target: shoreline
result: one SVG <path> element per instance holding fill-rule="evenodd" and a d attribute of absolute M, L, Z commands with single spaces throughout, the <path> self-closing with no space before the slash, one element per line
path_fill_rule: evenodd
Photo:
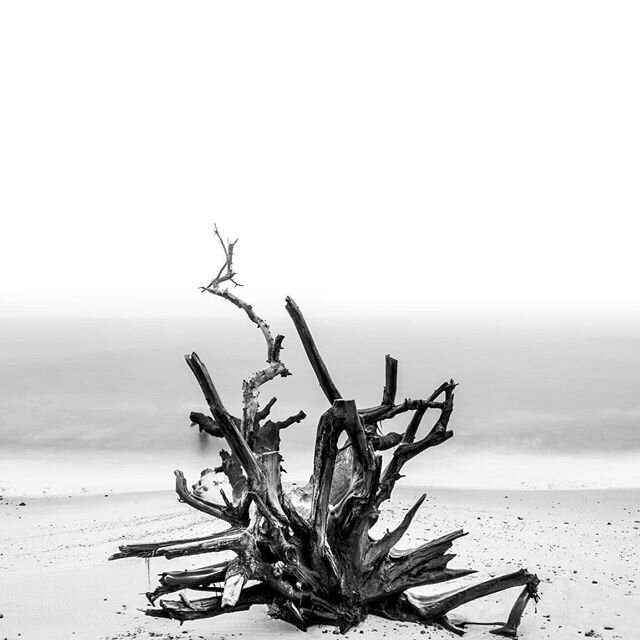
<path fill-rule="evenodd" d="M 109 451 L 99 452 L 56 450 L 29 452 L 8 449 L 0 453 L 0 495 L 29 496 L 55 495 L 59 496 L 173 490 L 174 484 L 173 469 L 181 468 L 190 483 L 195 482 L 203 469 L 216 465 L 218 448 L 205 452 L 199 451 L 183 457 L 183 452 L 174 455 L 150 453 Z M 529 490 L 533 491 L 622 490 L 640 488 L 640 451 L 631 451 L 613 461 L 610 457 L 578 456 L 569 457 L 522 454 L 516 460 L 505 454 L 443 450 L 425 466 L 414 465 L 408 469 L 407 479 L 415 486 L 427 486 L 434 489 L 501 491 Z M 306 484 L 312 464 L 307 460 L 309 451 L 293 455 L 284 448 L 283 453 L 289 483 Z"/>
<path fill-rule="evenodd" d="M 496 494 L 534 495 L 539 494 L 579 494 L 630 493 L 640 493 L 640 486 L 620 487 L 606 487 L 586 488 L 582 487 L 562 488 L 520 488 L 450 487 L 438 485 L 398 484 L 394 490 L 393 498 L 402 494 L 410 493 L 418 495 L 423 492 L 428 493 L 458 495 L 467 494 L 471 495 L 477 494 L 490 496 Z M 62 493 L 16 493 L 8 492 L 4 493 L 0 489 L 0 500 L 8 500 L 53 501 L 58 500 L 63 501 L 79 499 L 92 499 L 104 497 L 115 498 L 119 497 L 130 498 L 149 496 L 175 496 L 175 490 L 167 488 L 160 489 L 151 488 L 149 489 L 129 489 L 114 491 L 93 491 Z M 302 482 L 283 482 L 284 488 L 288 490 L 302 485 Z"/>

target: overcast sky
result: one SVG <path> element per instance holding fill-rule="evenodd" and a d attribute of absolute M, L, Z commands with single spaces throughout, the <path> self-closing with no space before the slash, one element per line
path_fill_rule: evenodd
<path fill-rule="evenodd" d="M 227 234 L 240 236 L 237 268 L 253 300 L 271 307 L 289 293 L 317 313 L 352 313 L 391 306 L 404 311 L 595 311 L 622 315 L 640 311 L 638 243 L 640 192 L 640 6 L 635 2 L 581 2 L 289 2 L 12 2 L 0 6 L 0 204 L 3 222 L 0 243 L 0 315 L 201 314 L 204 302 L 194 289 L 216 271 L 218 254 L 210 230 L 215 220 Z"/>

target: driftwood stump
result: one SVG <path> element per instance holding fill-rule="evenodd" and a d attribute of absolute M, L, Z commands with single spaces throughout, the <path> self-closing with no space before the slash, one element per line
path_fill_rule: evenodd
<path fill-rule="evenodd" d="M 259 408 L 259 388 L 276 377 L 291 375 L 280 357 L 283 336 L 274 334 L 250 306 L 222 284 L 237 285 L 233 264 L 235 243 L 223 240 L 215 228 L 226 258 L 216 277 L 202 290 L 223 298 L 240 308 L 265 336 L 267 364 L 242 384 L 243 416 L 234 418 L 226 409 L 205 366 L 195 353 L 185 356 L 212 414 L 192 413 L 190 419 L 211 436 L 225 439 L 231 452 L 222 451 L 220 471 L 226 475 L 233 491 L 230 497 L 221 491 L 223 504 L 217 504 L 190 490 L 182 472 L 176 471 L 176 490 L 179 500 L 230 525 L 220 533 L 198 538 L 121 546 L 115 558 L 164 556 L 170 558 L 221 551 L 234 552 L 234 558 L 194 570 L 162 573 L 159 586 L 147 595 L 152 605 L 145 613 L 182 621 L 246 610 L 257 604 L 268 605 L 269 614 L 303 629 L 316 624 L 336 625 L 343 633 L 372 614 L 395 620 L 438 625 L 461 635 L 465 623 L 452 624 L 446 614 L 464 603 L 512 587 L 523 586 L 508 619 L 492 632 L 514 638 L 528 600 L 537 598 L 538 577 L 524 569 L 466 587 L 450 588 L 442 595 L 426 597 L 408 592 L 411 587 L 453 581 L 475 571 L 447 568 L 454 554 L 448 553 L 454 541 L 466 534 L 461 529 L 410 550 L 395 549 L 424 499 L 423 495 L 395 528 L 376 540 L 369 533 L 379 516 L 380 505 L 389 498 L 405 464 L 419 454 L 450 439 L 453 434 L 448 427 L 453 409 L 455 382 L 445 381 L 427 399 L 396 401 L 398 362 L 386 355 L 385 384 L 380 405 L 360 409 L 352 399 L 344 399 L 331 378 L 298 305 L 287 297 L 286 306 L 320 386 L 331 406 L 318 420 L 313 475 L 307 487 L 287 494 L 281 483 L 280 430 L 305 419 L 304 411 L 280 422 L 268 419 L 276 398 Z M 380 423 L 403 413 L 412 413 L 404 433 L 382 433 Z M 416 435 L 427 410 L 438 412 L 434 426 L 422 437 Z M 185 590 L 210 591 L 213 596 L 197 599 L 186 596 Z M 377 451 L 394 449 L 385 469 Z M 160 599 L 165 594 L 179 592 L 179 600 Z M 347 445 L 338 447 L 340 435 L 346 434 Z"/>

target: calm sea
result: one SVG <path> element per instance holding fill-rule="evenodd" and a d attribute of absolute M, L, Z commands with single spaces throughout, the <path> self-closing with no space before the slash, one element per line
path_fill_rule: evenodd
<path fill-rule="evenodd" d="M 342 396 L 355 398 L 361 407 L 377 404 L 382 394 L 385 353 L 399 358 L 399 397 L 423 397 L 448 377 L 460 382 L 452 425 L 456 437 L 408 466 L 411 484 L 460 487 L 563 488 L 640 487 L 640 330 L 629 324 L 546 318 L 461 317 L 449 319 L 318 320 L 311 326 Z M 193 477 L 203 468 L 217 465 L 220 443 L 189 428 L 189 411 L 207 411 L 182 355 L 196 350 L 208 367 L 230 412 L 239 412 L 241 381 L 264 364 L 264 349 L 259 332 L 241 319 L 233 323 L 215 320 L 38 319 L 0 320 L 0 491 L 24 493 L 151 489 L 171 487 L 174 468 L 183 468 Z M 304 408 L 308 420 L 283 432 L 283 452 L 289 480 L 302 480 L 309 474 L 317 418 L 327 406 L 287 318 L 272 324 L 287 336 L 283 358 L 294 375 L 265 386 L 262 398 L 279 397 L 273 414 L 279 419 Z M 402 429 L 407 417 L 387 426 Z"/>

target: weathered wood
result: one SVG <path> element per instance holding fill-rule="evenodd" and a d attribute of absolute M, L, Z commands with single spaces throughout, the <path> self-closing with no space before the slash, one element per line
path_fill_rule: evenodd
<path fill-rule="evenodd" d="M 400 540 L 409 527 L 416 513 L 426 498 L 424 493 L 405 515 L 399 526 L 393 530 L 388 532 L 379 540 L 371 544 L 365 555 L 364 562 L 368 565 L 372 565 L 376 564 L 378 560 L 384 557 Z"/>
<path fill-rule="evenodd" d="M 394 405 L 397 389 L 398 361 L 389 355 L 386 355 L 385 360 L 385 386 L 383 392 L 382 405 Z"/>
<path fill-rule="evenodd" d="M 189 417 L 191 422 L 191 426 L 198 426 L 200 432 L 205 432 L 211 436 L 220 438 L 224 437 L 222 432 L 214 420 L 208 415 L 198 412 L 191 412 Z M 234 416 L 230 415 L 231 420 L 239 427 L 241 424 L 241 420 Z"/>
<path fill-rule="evenodd" d="M 262 490 L 264 486 L 264 475 L 262 469 L 258 464 L 245 438 L 233 421 L 224 407 L 205 366 L 195 352 L 184 357 L 200 386 L 215 419 L 232 451 L 242 466 L 247 476 L 249 486 L 258 490 Z"/>
<path fill-rule="evenodd" d="M 190 414 L 191 426 L 198 426 L 200 432 L 205 432 L 214 437 L 222 438 L 223 434 L 221 430 L 211 417 L 199 412 L 191 412 Z"/>
<path fill-rule="evenodd" d="M 249 610 L 252 606 L 259 604 L 270 604 L 273 600 L 273 594 L 265 584 L 259 584 L 245 588 L 240 595 L 235 605 L 222 606 L 222 596 L 194 600 L 190 600 L 188 605 L 181 601 L 165 600 L 161 601 L 161 607 L 147 610 L 147 615 L 173 619 L 181 621 L 191 620 L 214 617 L 222 614 Z"/>
<path fill-rule="evenodd" d="M 256 419 L 258 422 L 263 420 L 269 416 L 272 408 L 277 401 L 277 397 L 272 397 L 265 405 L 262 409 L 259 409 L 256 413 Z"/>
<path fill-rule="evenodd" d="M 234 503 L 237 507 L 246 495 L 248 487 L 246 478 L 242 471 L 242 467 L 237 458 L 225 450 L 221 450 L 219 454 L 222 462 L 220 466 L 216 467 L 215 471 L 224 473 L 228 480 L 232 489 L 232 497 Z"/>
<path fill-rule="evenodd" d="M 331 486 L 338 448 L 337 447 L 340 431 L 336 428 L 333 410 L 329 409 L 322 416 L 319 422 L 315 446 L 314 469 L 313 475 L 314 481 L 310 518 L 318 546 L 321 550 L 326 546 L 327 532 L 327 524 L 329 512 Z"/>
<path fill-rule="evenodd" d="M 287 377 L 290 374 L 283 363 L 279 361 L 273 361 L 266 367 L 256 372 L 248 380 L 242 381 L 243 411 L 241 432 L 245 437 L 249 437 L 256 425 L 256 416 L 258 412 L 259 402 L 259 391 L 261 386 L 267 382 L 279 376 Z"/>
<path fill-rule="evenodd" d="M 295 301 L 290 297 L 286 297 L 286 309 L 292 319 L 301 341 L 306 354 L 321 388 L 330 404 L 342 397 L 332 379 L 315 343 L 306 321 Z"/>
<path fill-rule="evenodd" d="M 420 409 L 441 409 L 443 404 L 435 401 L 416 399 L 406 399 L 399 404 L 389 405 L 380 405 L 359 410 L 359 413 L 364 424 L 369 425 L 391 419 L 403 413 Z"/>
<path fill-rule="evenodd" d="M 239 559 L 235 558 L 228 565 L 225 575 L 225 580 L 223 592 L 220 604 L 223 607 L 232 607 L 236 605 L 240 597 L 243 588 L 249 577 L 247 570 Z"/>
<path fill-rule="evenodd" d="M 406 462 L 428 448 L 441 444 L 453 436 L 453 432 L 446 430 L 453 407 L 454 389 L 456 385 L 452 379 L 449 383 L 444 383 L 434 391 L 424 405 L 418 407 L 405 432 L 402 442 L 394 451 L 392 458 L 383 473 L 376 501 L 378 506 L 390 497 L 396 482 L 401 476 L 400 472 Z M 446 397 L 445 402 L 437 404 L 440 411 L 440 417 L 432 429 L 423 439 L 416 443 L 415 437 L 422 419 L 430 403 L 434 402 L 444 392 Z"/>
<path fill-rule="evenodd" d="M 539 581 L 536 576 L 523 569 L 516 572 L 488 580 L 459 590 L 452 594 L 434 601 L 433 599 L 407 592 L 407 598 L 410 604 L 423 618 L 435 620 L 452 610 L 470 601 L 513 587 L 525 585 L 531 585 L 530 589 L 535 589 Z"/>
<path fill-rule="evenodd" d="M 123 545 L 119 547 L 119 553 L 115 554 L 109 558 L 110 560 L 128 557 L 147 557 L 163 556 L 169 558 L 228 550 L 237 551 L 244 550 L 248 543 L 248 534 L 244 529 L 236 528 L 231 528 L 222 532 L 202 537 L 182 540 L 132 545 Z"/>
<path fill-rule="evenodd" d="M 214 233 L 223 248 L 225 259 L 217 274 L 208 285 L 201 287 L 202 291 L 208 292 L 227 300 L 240 309 L 244 311 L 250 321 L 258 327 L 264 336 L 267 347 L 267 363 L 277 362 L 284 337 L 280 335 L 274 338 L 268 324 L 256 314 L 252 306 L 241 299 L 227 289 L 223 289 L 220 285 L 230 281 L 237 286 L 233 264 L 234 251 L 237 240 L 231 242 L 223 240 L 216 226 L 214 226 Z"/>
<path fill-rule="evenodd" d="M 172 558 L 229 551 L 231 556 L 198 569 L 162 573 L 158 587 L 146 595 L 152 606 L 147 614 L 184 621 L 246 610 L 256 604 L 267 604 L 270 615 L 303 629 L 316 624 L 332 624 L 344 633 L 372 614 L 399 621 L 438 625 L 456 634 L 463 634 L 464 623 L 454 623 L 446 616 L 451 610 L 475 599 L 517 586 L 525 586 L 507 619 L 493 633 L 514 637 L 528 601 L 537 598 L 538 577 L 523 570 L 461 588 L 450 589 L 428 597 L 410 592 L 412 587 L 449 582 L 476 572 L 472 569 L 449 568 L 452 544 L 467 533 L 460 529 L 410 549 L 396 548 L 425 499 L 424 494 L 408 511 L 397 526 L 376 540 L 371 535 L 382 503 L 390 498 L 406 462 L 454 436 L 449 428 L 456 384 L 452 380 L 439 385 L 428 398 L 397 401 L 398 362 L 390 356 L 385 357 L 385 383 L 380 405 L 360 410 L 353 399 L 343 399 L 332 379 L 299 308 L 290 297 L 286 305 L 315 375 L 331 406 L 320 416 L 316 436 L 312 477 L 307 486 L 289 493 L 283 489 L 280 447 L 281 431 L 305 419 L 304 411 L 279 421 L 269 419 L 276 398 L 259 407 L 260 388 L 273 379 L 290 375 L 280 358 L 283 336 L 273 336 L 267 323 L 245 302 L 223 285 L 237 285 L 233 263 L 235 242 L 224 242 L 216 228 L 215 233 L 226 255 L 222 268 L 203 290 L 227 300 L 242 310 L 263 334 L 267 347 L 267 365 L 247 378 L 242 385 L 242 418 L 236 418 L 227 411 L 205 366 L 194 352 L 186 358 L 212 414 L 193 413 L 190 418 L 205 433 L 225 440 L 230 451 L 221 451 L 222 466 L 205 470 L 191 492 L 183 474 L 176 470 L 176 494 L 183 503 L 230 525 L 227 530 L 201 537 L 121 546 L 113 558 L 162 556 Z M 379 423 L 407 412 L 414 412 L 403 433 L 382 433 Z M 220 489 L 224 505 L 209 500 L 208 489 L 219 488 L 214 472 L 224 472 L 232 488 L 231 499 Z M 440 412 L 432 428 L 420 438 L 418 432 L 429 410 Z M 213 597 L 192 598 L 190 591 L 213 591 Z M 393 451 L 383 472 L 381 450 Z M 178 591 L 177 601 L 162 597 Z M 347 442 L 339 448 L 340 435 L 346 434 Z"/>
<path fill-rule="evenodd" d="M 185 589 L 219 592 L 223 590 L 216 583 L 223 583 L 225 579 L 228 562 L 223 562 L 210 566 L 190 571 L 168 572 L 162 573 L 159 580 L 160 584 L 153 592 L 147 592 L 147 598 L 151 604 L 154 604 L 159 597 Z"/>
<path fill-rule="evenodd" d="M 538 581 L 533 581 L 526 584 L 514 604 L 510 612 L 507 622 L 498 628 L 490 631 L 493 634 L 513 638 L 517 637 L 517 631 L 523 614 L 529 601 L 533 598 L 536 602 L 538 598 L 537 589 Z"/>
<path fill-rule="evenodd" d="M 243 521 L 239 513 L 234 509 L 200 499 L 188 490 L 186 480 L 182 472 L 177 469 L 174 473 L 176 477 L 176 492 L 181 502 L 183 502 L 196 509 L 214 517 L 221 519 L 233 525 L 241 526 Z"/>
<path fill-rule="evenodd" d="M 402 440 L 402 435 L 395 432 L 390 432 L 387 434 L 374 434 L 369 436 L 369 439 L 374 449 L 380 451 L 388 450 L 398 445 Z"/>

